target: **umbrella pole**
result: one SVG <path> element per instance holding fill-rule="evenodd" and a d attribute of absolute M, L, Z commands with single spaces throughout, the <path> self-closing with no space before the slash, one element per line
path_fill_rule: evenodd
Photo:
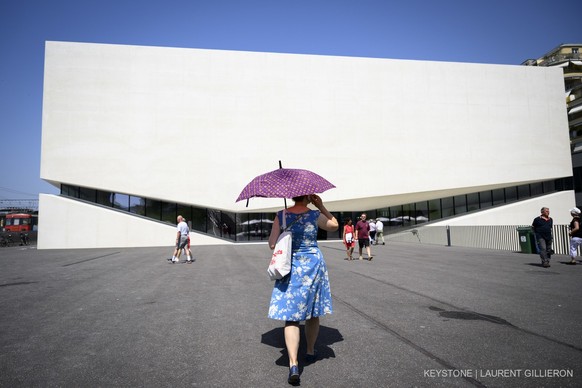
<path fill-rule="evenodd" d="M 286 210 L 287 208 L 286 197 L 285 199 L 284 197 L 284 204 Z M 282 169 L 282 163 L 280 159 L 279 162 L 279 168 Z"/>

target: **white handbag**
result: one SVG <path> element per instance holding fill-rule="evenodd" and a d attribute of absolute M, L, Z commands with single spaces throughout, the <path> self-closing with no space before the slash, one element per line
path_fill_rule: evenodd
<path fill-rule="evenodd" d="M 270 280 L 274 280 L 281 279 L 291 271 L 292 247 L 292 235 L 290 231 L 286 231 L 286 211 L 283 210 L 282 218 L 283 220 L 283 231 L 278 238 L 272 256 L 267 272 L 269 276 Z"/>

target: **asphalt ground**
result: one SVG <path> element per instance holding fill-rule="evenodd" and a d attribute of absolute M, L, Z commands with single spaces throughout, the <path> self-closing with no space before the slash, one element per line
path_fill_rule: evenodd
<path fill-rule="evenodd" d="M 195 264 L 168 264 L 171 248 L 64 250 L 36 250 L 34 246 L 0 248 L 0 387 L 287 387 L 288 362 L 280 322 L 266 318 L 272 287 L 266 272 L 270 253 L 265 244 L 192 247 Z M 316 347 L 320 358 L 310 365 L 300 365 L 302 387 L 582 387 L 582 265 L 567 265 L 567 256 L 554 256 L 551 268 L 540 268 L 537 255 L 490 250 L 398 243 L 373 247 L 373 261 L 346 261 L 342 243 L 324 241 L 319 243 L 329 268 L 334 313 L 321 319 L 321 331 Z"/>

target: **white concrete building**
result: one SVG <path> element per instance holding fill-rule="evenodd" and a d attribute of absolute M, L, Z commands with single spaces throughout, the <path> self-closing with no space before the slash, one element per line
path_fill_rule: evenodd
<path fill-rule="evenodd" d="M 361 211 L 551 181 L 572 176 L 562 69 L 551 68 L 211 50 L 58 42 L 46 42 L 42 135 L 41 178 L 59 187 L 78 188 L 80 195 L 40 195 L 38 248 L 114 247 L 172 245 L 173 226 L 131 213 L 133 196 L 156 204 L 174 203 L 234 214 L 272 212 L 282 207 L 282 199 L 252 199 L 248 205 L 234 202 L 243 187 L 255 176 L 276 168 L 280 159 L 285 167 L 311 169 L 338 186 L 322 195 L 330 211 Z M 529 224 L 541 206 L 551 206 L 555 223 L 567 223 L 569 207 L 575 206 L 573 190 L 561 191 L 512 204 L 509 214 L 497 207 L 461 217 L 467 223 Z M 103 206 L 103 193 L 117 193 L 128 198 L 130 211 Z M 192 233 L 192 244 L 224 244 L 230 241 L 201 233 Z M 97 190 L 97 200 L 83 201 L 83 190 Z"/>

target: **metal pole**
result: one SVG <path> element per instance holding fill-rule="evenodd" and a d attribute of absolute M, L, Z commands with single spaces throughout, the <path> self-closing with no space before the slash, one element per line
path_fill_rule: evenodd
<path fill-rule="evenodd" d="M 286 197 L 285 199 L 284 197 L 284 204 L 286 210 L 287 208 Z M 282 169 L 282 163 L 280 159 L 279 162 L 279 168 Z"/>

